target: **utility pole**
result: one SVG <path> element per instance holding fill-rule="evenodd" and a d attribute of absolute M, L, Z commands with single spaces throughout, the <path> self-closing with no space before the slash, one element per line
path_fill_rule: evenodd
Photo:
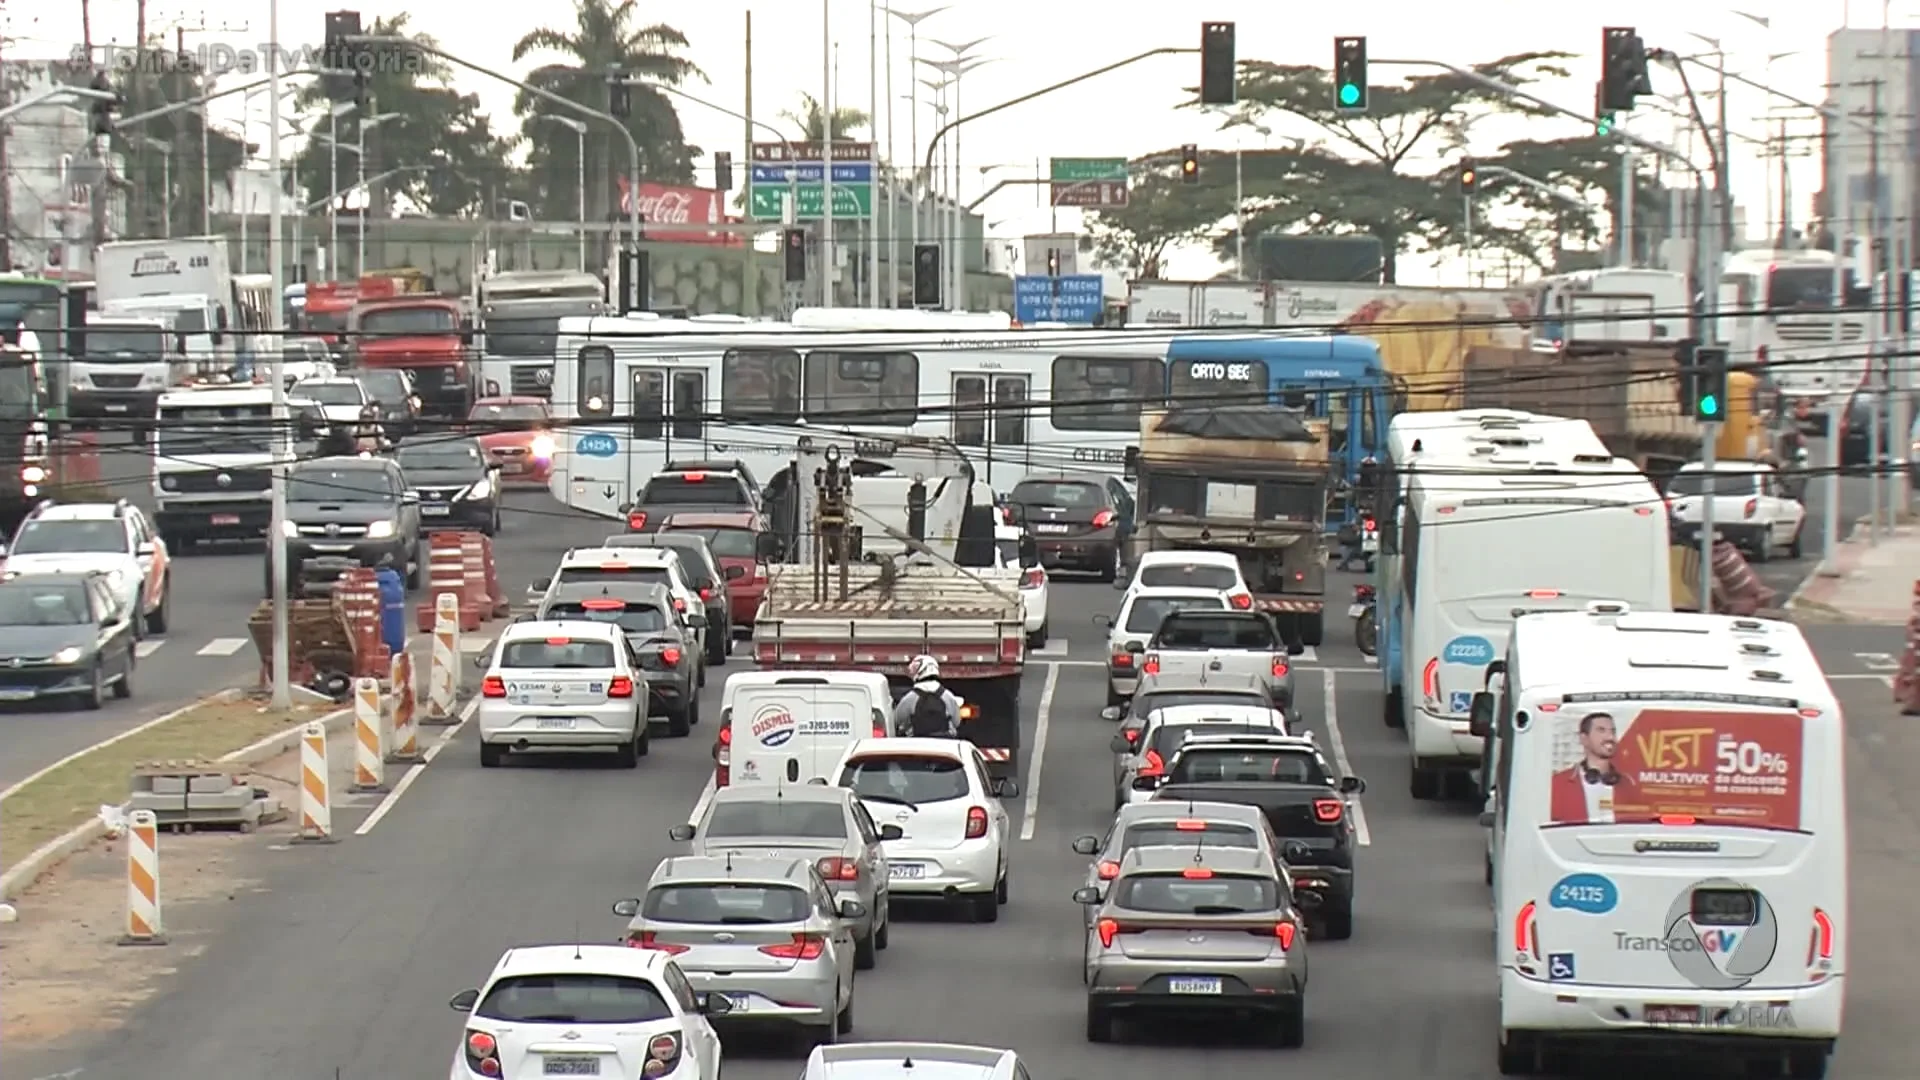
<path fill-rule="evenodd" d="M 1882 261 L 1883 225 L 1881 202 L 1884 185 L 1881 152 L 1884 112 L 1881 104 L 1885 78 L 1877 77 L 1867 81 L 1871 91 L 1869 149 L 1869 173 L 1866 280 L 1879 311 L 1868 319 L 1868 370 L 1865 384 L 1870 405 L 1867 456 L 1870 518 L 1867 534 L 1869 544 L 1876 544 L 1881 523 L 1882 479 L 1876 473 L 1883 439 L 1890 446 L 1893 436 L 1882 426 L 1890 387 L 1882 383 L 1881 368 L 1885 337 L 1884 326 L 1891 309 L 1892 266 Z M 1846 298 L 1835 296 L 1836 310 Z"/>

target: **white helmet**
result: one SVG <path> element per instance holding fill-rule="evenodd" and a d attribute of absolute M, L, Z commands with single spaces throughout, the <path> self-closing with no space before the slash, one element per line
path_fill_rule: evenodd
<path fill-rule="evenodd" d="M 940 676 L 939 666 L 936 660 L 929 655 L 921 655 L 914 658 L 909 664 L 908 673 L 912 682 L 919 682 L 937 680 Z"/>

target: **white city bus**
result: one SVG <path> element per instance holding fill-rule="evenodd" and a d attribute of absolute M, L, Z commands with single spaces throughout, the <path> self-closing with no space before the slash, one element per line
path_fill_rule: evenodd
<path fill-rule="evenodd" d="M 1871 290 L 1858 280 L 1852 267 L 1832 253 L 1814 250 L 1755 250 L 1730 254 L 1723 272 L 1720 305 L 1722 311 L 1720 337 L 1726 342 L 1732 362 L 1758 364 L 1790 404 L 1817 411 L 1831 396 L 1850 397 L 1863 381 L 1868 369 Z"/>
<path fill-rule="evenodd" d="M 1585 1049 L 1605 1053 L 1633 1043 L 1764 1062 L 1766 1075 L 1821 1078 L 1841 1028 L 1847 962 L 1848 850 L 1843 715 L 1817 659 L 1798 629 L 1786 622 L 1688 613 L 1639 613 L 1605 601 L 1580 612 L 1524 616 L 1517 621 L 1492 689 L 1474 699 L 1474 728 L 1489 733 L 1495 777 L 1493 809 L 1481 819 L 1492 829 L 1502 1074 L 1535 1075 Z"/>
<path fill-rule="evenodd" d="M 1411 795 L 1417 799 L 1436 799 L 1482 764 L 1482 740 L 1468 731 L 1471 694 L 1483 688 L 1485 667 L 1504 652 L 1512 620 L 1527 612 L 1577 609 L 1592 600 L 1617 599 L 1643 610 L 1671 610 L 1668 524 L 1661 495 L 1631 463 L 1607 455 L 1551 454 L 1490 454 L 1484 470 L 1414 471 L 1399 522 L 1401 593 L 1407 606 L 1399 658 L 1403 722 L 1408 732 Z"/>
<path fill-rule="evenodd" d="M 1157 403 L 1165 394 L 1167 334 L 1082 330 L 976 329 L 982 316 L 896 313 L 911 328 L 845 329 L 807 325 L 831 321 L 834 313 L 796 314 L 796 322 L 702 326 L 693 320 L 567 319 L 561 326 L 552 410 L 569 432 L 556 453 L 551 491 L 570 506 L 613 518 L 668 460 L 739 459 L 763 481 L 791 461 L 796 439 L 815 431 L 947 437 L 968 453 L 981 480 L 1003 493 L 1031 472 L 1074 470 L 1119 473 L 1128 447 L 1138 443 L 1140 408 Z"/>
<path fill-rule="evenodd" d="M 1439 473 L 1510 470 L 1514 454 L 1564 462 L 1579 454 L 1601 459 L 1611 455 L 1587 421 L 1501 409 L 1469 409 L 1398 414 L 1389 423 L 1380 491 L 1386 502 L 1379 508 L 1387 524 L 1382 527 L 1376 561 L 1376 603 L 1385 723 L 1392 728 L 1405 726 L 1400 657 L 1410 615 L 1404 587 L 1400 530 L 1405 499 L 1414 473 L 1422 469 Z"/>

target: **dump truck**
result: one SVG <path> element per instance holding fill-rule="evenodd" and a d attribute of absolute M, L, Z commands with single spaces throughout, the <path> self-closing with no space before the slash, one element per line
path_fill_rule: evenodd
<path fill-rule="evenodd" d="M 1328 424 L 1274 403 L 1203 408 L 1179 407 L 1142 413 L 1140 445 L 1128 453 L 1138 486 L 1136 522 L 1130 553 L 1133 559 L 1152 551 L 1206 549 L 1234 554 L 1254 594 L 1254 606 L 1275 615 L 1276 625 L 1290 645 L 1319 646 L 1324 634 L 1324 578 L 1328 551 L 1324 531 L 1335 468 L 1329 452 Z"/>
<path fill-rule="evenodd" d="M 351 312 L 347 336 L 351 367 L 365 369 L 398 369 L 410 373 L 424 416 L 464 421 L 481 393 L 480 367 L 472 318 L 463 299 L 428 293 L 387 292 L 385 296 L 372 278 L 363 279 L 357 289 L 358 299 Z"/>

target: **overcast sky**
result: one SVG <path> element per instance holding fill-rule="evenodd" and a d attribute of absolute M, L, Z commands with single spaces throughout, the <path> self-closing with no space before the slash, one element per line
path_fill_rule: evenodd
<path fill-rule="evenodd" d="M 1721 39 L 1735 69 L 1760 79 L 1772 53 L 1770 82 L 1787 93 L 1816 100 L 1824 96 L 1826 35 L 1850 15 L 1834 0 L 1795 4 L 1762 0 L 1727 6 L 1614 0 L 1604 5 L 1550 5 L 1531 0 L 1486 0 L 1465 4 L 1380 0 L 1363 6 L 1364 20 L 1339 13 L 1351 5 L 1276 4 L 1268 0 L 1214 0 L 1198 5 L 1065 3 L 1054 0 L 954 0 L 949 8 L 921 23 L 921 54 L 944 59 L 951 54 L 926 42 L 988 39 L 970 54 L 993 60 L 964 77 L 961 106 L 968 112 L 1157 46 L 1197 46 L 1201 19 L 1236 21 L 1239 57 L 1329 65 L 1335 35 L 1366 34 L 1372 58 L 1436 59 L 1466 64 L 1528 49 L 1574 52 L 1573 78 L 1540 89 L 1546 97 L 1579 110 L 1591 109 L 1601 22 L 1634 25 L 1649 44 L 1690 52 L 1711 49 L 1692 34 Z M 960 181 L 969 200 L 1000 178 L 1028 175 L 1049 156 L 1131 156 L 1188 142 L 1225 150 L 1237 143 L 1205 116 L 1175 107 L 1198 78 L 1197 56 L 1157 57 L 962 128 Z M 761 4 L 707 0 L 697 4 L 642 3 L 644 16 L 681 29 L 710 81 L 687 89 L 737 111 L 746 107 L 746 12 L 753 10 L 753 112 L 769 120 L 803 91 L 820 96 L 827 82 L 826 39 L 838 45 L 838 99 L 863 109 L 869 108 L 869 5 L 855 0 Z M 413 27 L 434 36 L 451 52 L 512 74 L 534 64 L 511 62 L 511 46 L 521 33 L 542 24 L 568 29 L 567 5 L 502 5 L 480 12 L 470 0 L 364 5 L 364 18 L 409 11 Z M 189 37 L 251 44 L 268 40 L 265 7 L 256 0 L 153 0 L 147 12 L 150 27 L 210 27 Z M 79 5 L 69 0 L 18 0 L 5 8 L 12 56 L 63 56 L 80 37 Z M 1048 230 L 1049 212 L 1029 188 L 1005 189 L 982 208 L 995 236 Z M 1490 152 L 1507 139 L 1572 137 L 1586 130 L 1577 121 L 1488 121 L 1474 131 L 1474 149 Z M 707 149 L 740 149 L 746 138 L 739 120 L 684 102 L 680 113 L 692 141 Z M 1754 222 L 1764 216 L 1769 169 L 1756 146 L 1735 141 L 1736 195 Z M 279 5 L 281 40 L 316 44 L 326 12 L 351 0 L 285 0 Z M 91 0 L 94 41 L 130 43 L 136 20 L 135 0 Z M 1729 98 L 1736 134 L 1763 136 L 1768 103 L 1762 93 L 1736 88 Z M 881 50 L 893 22 L 893 93 L 905 96 L 911 84 L 905 27 L 881 14 Z M 514 90 L 493 80 L 463 74 L 459 81 L 497 117 L 508 118 Z M 1807 156 L 1793 163 L 1796 219 L 1819 182 L 1818 160 Z M 1676 142 L 1675 121 L 1649 111 L 1629 124 L 1636 135 Z M 896 159 L 909 158 L 910 105 L 901 99 L 891 117 Z M 1216 267 L 1198 253 L 1175 263 L 1182 274 L 1210 274 Z M 1920 0 L 1905 0 L 1889 12 L 1897 26 L 1920 16 Z M 1879 5 L 1855 4 L 1853 25 L 1880 25 Z M 935 124 L 922 87 L 919 132 L 923 147 Z M 884 142 L 888 124 L 882 50 L 879 129 Z M 1274 135 L 1312 135 L 1307 124 L 1282 120 Z M 1656 92 L 1677 92 L 1677 79 L 1657 69 Z M 937 0 L 893 0 L 904 10 L 926 10 Z M 1415 259 L 1406 267 L 1408 280 L 1432 279 Z M 1375 66 L 1372 82 L 1389 82 L 1395 69 Z M 1063 230 L 1077 225 L 1077 213 L 1061 211 Z M 1444 157 L 1438 144 L 1429 149 L 1428 166 Z M 1803 117 L 1793 130 L 1812 132 L 1815 124 Z M 1770 19 L 1763 28 L 1737 11 Z"/>

